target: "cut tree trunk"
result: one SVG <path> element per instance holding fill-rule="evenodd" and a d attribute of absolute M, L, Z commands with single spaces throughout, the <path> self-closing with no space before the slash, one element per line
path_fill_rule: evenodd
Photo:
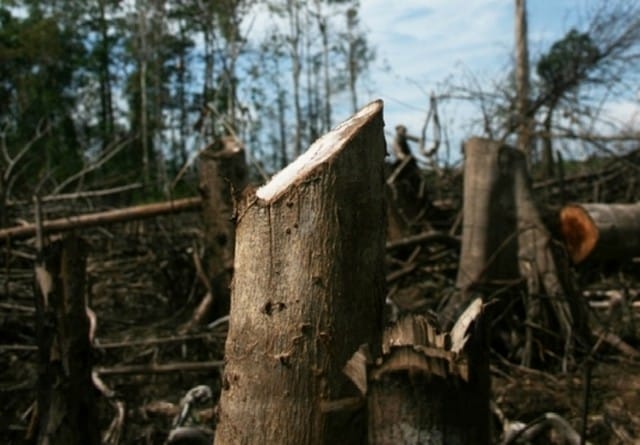
<path fill-rule="evenodd" d="M 229 288 L 233 271 L 233 262 L 235 242 L 235 226 L 233 218 L 234 206 L 234 195 L 242 191 L 247 183 L 247 171 L 244 148 L 235 138 L 225 137 L 208 147 L 199 157 L 199 189 L 202 196 L 203 218 L 205 226 L 205 249 L 204 260 L 206 277 L 209 283 L 208 291 L 211 297 L 202 301 L 211 305 L 213 319 L 229 314 L 230 289 Z M 211 311 L 200 308 L 196 313 L 203 317 Z M 200 320 L 193 319 L 191 324 L 197 324 Z"/>
<path fill-rule="evenodd" d="M 80 238 L 72 236 L 46 247 L 43 254 L 44 259 L 35 266 L 36 330 L 39 353 L 37 427 L 37 443 L 43 445 L 86 445 L 101 444 L 95 394 L 91 378 L 92 362 L 90 331 L 90 321 L 87 314 L 85 287 L 86 245 Z"/>
<path fill-rule="evenodd" d="M 585 306 L 566 278 L 559 270 L 557 257 L 549 232 L 543 223 L 533 199 L 525 154 L 521 151 L 490 140 L 473 138 L 465 144 L 464 196 L 462 246 L 457 285 L 459 292 L 455 293 L 439 313 L 440 318 L 445 327 L 453 323 L 460 312 L 477 295 L 487 295 L 510 284 L 517 284 L 521 279 L 526 281 L 528 290 L 525 305 L 527 314 L 526 345 L 522 359 L 525 366 L 531 363 L 533 337 L 532 324 L 543 325 L 551 332 L 560 332 L 564 357 L 568 358 L 577 337 L 587 339 Z M 545 317 L 548 312 L 553 313 L 552 317 Z M 547 312 L 543 311 L 543 301 Z"/>
<path fill-rule="evenodd" d="M 419 315 L 403 318 L 385 332 L 383 343 L 383 355 L 374 368 L 361 351 L 356 353 L 345 368 L 345 372 L 367 397 L 369 410 L 369 443 L 374 445 L 403 444 L 464 445 L 469 444 L 488 445 L 490 420 L 489 399 L 490 377 L 489 371 L 488 350 L 482 320 L 482 299 L 476 299 L 462 315 L 449 333 L 439 333 L 438 326 Z"/>
<path fill-rule="evenodd" d="M 461 253 L 456 286 L 459 291 L 449 301 L 440 313 L 442 323 L 446 327 L 451 326 L 461 312 L 472 300 L 474 291 L 493 289 L 519 277 L 516 259 L 517 240 L 516 231 L 515 201 L 513 183 L 513 153 L 512 149 L 497 142 L 480 138 L 473 138 L 465 143 L 464 185 L 463 196 L 463 215 Z"/>
<path fill-rule="evenodd" d="M 498 281 L 511 280 L 519 274 L 515 262 L 516 236 L 515 201 L 513 185 L 513 149 L 497 142 L 486 139 L 472 138 L 465 145 L 463 220 L 462 241 L 460 266 L 456 284 L 458 289 L 462 289 Z"/>
<path fill-rule="evenodd" d="M 308 151 L 244 201 L 238 211 L 237 236 L 229 331 L 225 353 L 227 363 L 223 379 L 219 421 L 215 444 L 366 444 L 366 423 L 363 416 L 329 411 L 330 402 L 347 396 L 352 386 L 340 370 L 361 344 L 368 343 L 374 352 L 379 350 L 384 296 L 385 223 L 383 162 L 385 154 L 381 100 L 372 103 L 314 143 Z"/>
<path fill-rule="evenodd" d="M 575 204 L 566 206 L 560 211 L 561 231 L 573 263 L 579 263 L 587 259 L 601 260 L 616 259 L 630 259 L 636 256 L 640 256 L 640 204 Z"/>

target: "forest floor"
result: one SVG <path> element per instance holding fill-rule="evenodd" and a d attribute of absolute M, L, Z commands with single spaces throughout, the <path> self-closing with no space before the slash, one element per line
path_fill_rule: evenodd
<path fill-rule="evenodd" d="M 213 395 L 194 408 L 189 422 L 215 428 L 216 406 L 220 391 L 220 376 L 227 325 L 223 322 L 211 328 L 202 325 L 184 333 L 183 328 L 206 292 L 197 275 L 193 257 L 202 253 L 202 223 L 196 214 L 182 214 L 87 231 L 83 235 L 90 244 L 87 270 L 90 304 L 98 319 L 94 358 L 96 367 L 102 371 L 101 379 L 115 393 L 111 400 L 100 397 L 101 430 L 121 433 L 120 444 L 162 444 L 181 408 L 181 400 L 190 389 L 200 385 L 209 385 Z M 558 414 L 580 433 L 586 412 L 588 440 L 594 444 L 640 444 L 640 362 L 596 336 L 596 345 L 589 351 L 579 351 L 562 372 L 563 357 L 545 342 L 549 335 L 537 339 L 535 367 L 521 367 L 517 350 L 521 347 L 524 324 L 513 315 L 511 322 L 495 327 L 494 337 L 500 340 L 491 353 L 492 389 L 495 416 L 505 422 L 532 422 L 548 413 Z M 32 420 L 37 377 L 32 282 L 33 244 L 22 243 L 5 252 L 0 275 L 0 413 L 0 442 L 10 444 L 29 443 L 25 438 L 33 429 Z M 393 252 L 388 259 L 389 296 L 401 307 L 411 310 L 436 310 L 440 300 L 454 286 L 458 251 L 454 245 L 445 242 L 420 251 L 411 246 Z M 573 268 L 573 273 L 584 288 L 637 290 L 640 280 L 636 263 L 630 261 L 602 267 Z M 592 310 L 592 314 L 632 348 L 640 346 L 638 295 L 634 293 L 619 306 Z M 456 225 L 456 212 L 442 210 L 440 215 L 447 215 L 443 227 Z M 124 407 L 122 423 L 115 422 L 118 406 Z M 496 422 L 496 438 L 504 425 Z M 448 208 L 456 209 L 455 200 Z M 194 363 L 205 364 L 200 370 Z"/>

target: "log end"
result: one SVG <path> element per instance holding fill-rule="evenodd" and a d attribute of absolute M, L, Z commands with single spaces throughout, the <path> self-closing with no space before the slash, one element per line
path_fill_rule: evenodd
<path fill-rule="evenodd" d="M 560 229 L 566 244 L 568 252 L 573 262 L 577 264 L 585 260 L 595 247 L 599 237 L 599 231 L 594 222 L 587 212 L 581 206 L 575 205 L 570 205 L 563 208 L 560 213 Z"/>
<path fill-rule="evenodd" d="M 299 183 L 309 176 L 317 167 L 325 163 L 341 150 L 354 135 L 360 129 L 376 115 L 382 111 L 383 103 L 380 99 L 370 103 L 361 109 L 353 116 L 340 124 L 314 142 L 309 149 L 277 174 L 266 184 L 256 191 L 256 197 L 267 202 L 274 201 L 293 185 Z"/>

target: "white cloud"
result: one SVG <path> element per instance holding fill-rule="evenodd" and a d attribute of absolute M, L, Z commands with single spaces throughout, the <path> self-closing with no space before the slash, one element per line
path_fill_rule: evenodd
<path fill-rule="evenodd" d="M 453 75 L 460 84 L 464 71 L 472 72 L 486 86 L 505 75 L 512 58 L 514 35 L 514 2 L 510 0 L 405 0 L 397 3 L 385 0 L 361 0 L 361 21 L 369 32 L 368 37 L 377 48 L 378 61 L 371 76 L 370 94 L 360 94 L 363 102 L 380 97 L 385 100 L 385 118 L 388 131 L 401 122 L 414 133 L 420 132 L 428 107 L 428 92 L 437 89 L 439 83 Z M 528 2 L 530 49 L 532 57 L 540 53 L 575 24 L 589 0 L 536 0 Z M 454 148 L 473 131 L 470 122 L 479 116 L 473 106 L 461 103 L 448 103 L 440 106 L 444 118 L 455 120 L 456 126 L 449 128 Z M 638 103 L 630 101 L 612 104 L 608 114 L 624 122 L 624 118 L 633 116 L 637 125 L 639 118 Z M 394 70 L 390 73 L 379 68 L 386 63 Z"/>

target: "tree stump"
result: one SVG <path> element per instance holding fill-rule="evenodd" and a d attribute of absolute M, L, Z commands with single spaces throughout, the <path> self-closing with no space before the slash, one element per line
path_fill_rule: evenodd
<path fill-rule="evenodd" d="M 322 409 L 332 401 L 346 396 L 353 388 L 340 370 L 358 347 L 367 342 L 375 352 L 380 344 L 384 295 L 385 222 L 383 161 L 385 154 L 381 100 L 370 104 L 314 143 L 309 150 L 252 195 L 248 194 L 237 210 L 235 273 L 232 285 L 230 325 L 225 352 L 226 363 L 220 406 L 220 415 L 215 444 L 349 444 L 366 443 L 366 423 L 361 416 L 352 424 L 342 415 Z"/>
<path fill-rule="evenodd" d="M 474 292 L 488 289 L 519 277 L 516 258 L 517 245 L 516 218 L 513 171 L 513 149 L 498 142 L 480 138 L 473 138 L 465 143 L 464 153 L 465 157 L 464 172 L 462 243 L 456 288 L 460 291 L 452 297 L 440 314 L 444 326 L 451 326 L 461 312 L 473 298 Z"/>
<path fill-rule="evenodd" d="M 234 206 L 234 194 L 241 192 L 247 184 L 247 171 L 244 148 L 235 138 L 225 137 L 212 144 L 199 156 L 199 189 L 202 197 L 203 217 L 205 224 L 205 242 L 204 267 L 208 285 L 207 293 L 188 326 L 198 323 L 210 313 L 216 318 L 225 315 L 229 312 L 230 289 L 231 275 L 232 277 L 235 240 L 235 228 L 233 220 Z"/>
<path fill-rule="evenodd" d="M 92 369 L 90 323 L 87 313 L 85 287 L 86 245 L 80 238 L 70 236 L 45 248 L 42 261 L 35 267 L 36 283 L 35 287 L 36 329 L 39 355 L 37 444 L 46 445 L 88 445 L 101 443 L 95 397 L 91 374 Z"/>
<path fill-rule="evenodd" d="M 498 142 L 480 138 L 473 138 L 465 143 L 463 222 L 461 256 L 456 288 L 464 289 L 472 285 L 512 279 L 518 275 L 517 264 L 513 261 L 517 244 L 516 239 L 515 199 L 513 185 L 513 149 Z"/>
<path fill-rule="evenodd" d="M 362 356 L 362 350 L 355 354 L 346 367 L 345 372 L 367 398 L 369 410 L 369 443 L 375 445 L 416 444 L 451 445 L 489 444 L 490 419 L 489 400 L 490 376 L 489 372 L 488 349 L 482 324 L 482 299 L 476 299 L 460 317 L 450 332 L 441 333 L 437 325 L 419 315 L 407 316 L 385 331 L 383 343 L 383 355 L 376 362 L 375 367 Z"/>
<path fill-rule="evenodd" d="M 560 219 L 561 231 L 571 258 L 574 263 L 580 263 L 588 259 L 604 260 L 613 259 L 629 259 L 640 254 L 640 204 L 576 204 L 565 206 L 560 213 Z"/>

